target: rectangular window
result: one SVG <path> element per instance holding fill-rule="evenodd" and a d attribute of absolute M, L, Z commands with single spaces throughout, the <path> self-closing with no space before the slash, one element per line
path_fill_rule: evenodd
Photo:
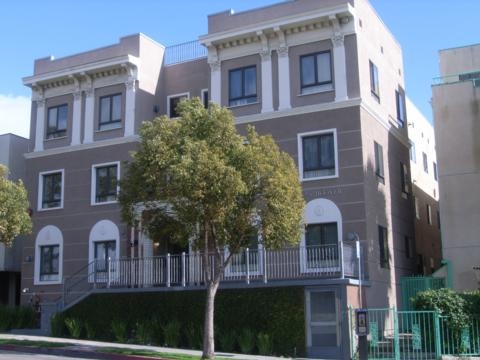
<path fill-rule="evenodd" d="M 92 185 L 94 185 L 94 188 L 92 192 L 94 196 L 92 204 L 115 202 L 117 199 L 118 190 L 119 168 L 119 162 L 115 163 L 106 164 L 98 165 L 94 165 L 92 169 Z"/>
<path fill-rule="evenodd" d="M 390 255 L 389 257 L 388 240 L 388 233 L 387 228 L 386 228 L 382 226 L 378 226 L 379 251 L 380 259 L 380 267 L 382 268 L 389 269 L 390 267 L 389 261 Z"/>
<path fill-rule="evenodd" d="M 62 180 L 63 174 L 60 170 L 59 172 L 55 172 L 43 173 L 40 174 L 40 209 L 47 209 L 58 208 L 62 207 L 63 185 Z"/>
<path fill-rule="evenodd" d="M 371 92 L 374 97 L 379 101 L 380 101 L 379 85 L 379 79 L 377 66 L 371 61 L 369 61 L 370 74 L 370 78 Z"/>
<path fill-rule="evenodd" d="M 384 172 L 383 153 L 383 147 L 379 144 L 376 142 L 374 142 L 375 162 L 375 172 L 379 180 L 384 183 Z"/>
<path fill-rule="evenodd" d="M 58 276 L 59 272 L 59 245 L 50 245 L 46 246 L 40 246 L 40 281 L 56 280 Z"/>
<path fill-rule="evenodd" d="M 171 95 L 167 97 L 167 112 L 169 117 L 171 118 L 175 118 L 179 117 L 179 114 L 177 110 L 177 107 L 180 102 L 184 100 L 189 99 L 189 93 L 183 93 L 181 94 Z"/>
<path fill-rule="evenodd" d="M 99 126 L 99 130 L 106 130 L 113 129 L 121 127 L 122 115 L 122 94 L 115 94 L 113 95 L 105 96 L 100 98 L 100 105 Z"/>
<path fill-rule="evenodd" d="M 68 104 L 58 106 L 54 107 L 50 107 L 48 110 L 48 115 L 47 126 L 46 139 L 52 139 L 66 136 L 67 123 L 68 119 Z"/>
<path fill-rule="evenodd" d="M 437 225 L 438 229 L 441 229 L 441 224 L 440 213 L 437 209 L 436 213 L 437 221 Z"/>
<path fill-rule="evenodd" d="M 235 106 L 244 105 L 252 103 L 257 102 L 257 91 L 256 66 L 251 66 L 232 70 L 229 71 L 229 106 Z"/>
<path fill-rule="evenodd" d="M 430 205 L 428 204 L 426 205 L 427 221 L 429 225 L 432 225 L 432 210 Z"/>
<path fill-rule="evenodd" d="M 330 51 L 329 51 L 306 55 L 300 57 L 301 87 L 301 93 L 306 94 L 333 89 L 332 82 L 331 55 Z"/>
<path fill-rule="evenodd" d="M 410 160 L 414 163 L 416 163 L 416 152 L 415 143 L 411 142 L 410 151 Z"/>
<path fill-rule="evenodd" d="M 416 219 L 420 220 L 420 209 L 419 202 L 417 197 L 415 197 L 414 200 L 415 211 Z"/>
<path fill-rule="evenodd" d="M 433 172 L 434 180 L 437 181 L 438 181 L 437 165 L 434 161 L 433 164 Z"/>
<path fill-rule="evenodd" d="M 203 89 L 201 92 L 201 97 L 204 108 L 206 108 L 206 110 L 209 106 L 209 93 L 208 89 Z"/>
<path fill-rule="evenodd" d="M 397 120 L 398 122 L 400 127 L 404 127 L 405 121 L 405 95 L 403 89 L 401 89 L 396 91 L 396 100 Z"/>
<path fill-rule="evenodd" d="M 300 167 L 300 171 L 302 179 L 313 179 L 329 177 L 333 177 L 337 175 L 336 154 L 336 133 L 327 131 L 328 132 L 317 133 L 299 134 L 299 152 L 300 156 L 299 161 Z"/>
<path fill-rule="evenodd" d="M 423 152 L 422 151 L 423 164 L 424 172 L 427 173 L 428 173 L 428 161 L 427 154 Z"/>
<path fill-rule="evenodd" d="M 408 169 L 407 165 L 401 162 L 400 162 L 401 182 L 402 193 L 404 194 L 408 194 L 409 192 L 409 184 Z"/>
<path fill-rule="evenodd" d="M 410 259 L 412 257 L 411 250 L 411 238 L 407 236 L 404 236 L 404 246 L 405 254 L 406 258 Z"/>
<path fill-rule="evenodd" d="M 306 257 L 306 269 L 313 268 L 325 267 L 329 265 L 336 264 L 338 257 L 338 231 L 336 222 L 331 223 L 313 224 L 307 225 L 305 235 Z"/>
<path fill-rule="evenodd" d="M 110 241 L 106 241 L 94 242 L 94 254 L 96 262 L 95 264 L 96 268 L 95 267 L 96 271 L 104 272 L 108 270 L 108 263 L 109 259 L 114 259 L 116 256 L 116 241 L 112 240 Z"/>

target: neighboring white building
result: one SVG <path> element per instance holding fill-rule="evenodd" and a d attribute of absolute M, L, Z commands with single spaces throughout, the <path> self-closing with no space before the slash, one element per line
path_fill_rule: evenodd
<path fill-rule="evenodd" d="M 440 188 L 443 257 L 451 262 L 453 275 L 453 286 L 455 290 L 470 290 L 480 288 L 475 267 L 480 266 L 480 113 L 480 44 L 441 50 L 439 54 L 440 77 L 432 87 L 435 130 L 439 168 L 439 184 Z"/>

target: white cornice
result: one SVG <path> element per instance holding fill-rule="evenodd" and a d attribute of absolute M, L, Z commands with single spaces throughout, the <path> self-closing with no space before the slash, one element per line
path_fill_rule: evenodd
<path fill-rule="evenodd" d="M 273 32 L 277 29 L 313 21 L 313 20 L 323 18 L 327 19 L 331 16 L 335 16 L 338 14 L 342 14 L 346 16 L 354 16 L 355 12 L 353 7 L 349 3 L 320 10 L 318 9 L 301 14 L 297 14 L 259 23 L 255 23 L 254 25 L 246 26 L 240 29 L 229 30 L 212 34 L 211 35 L 207 34 L 199 37 L 200 43 L 207 46 L 230 39 L 240 38 L 249 35 L 255 35 L 259 32 L 270 30 Z"/>
<path fill-rule="evenodd" d="M 138 135 L 132 135 L 134 136 L 123 137 L 92 142 L 93 143 L 81 144 L 77 145 L 54 148 L 36 152 L 32 152 L 24 154 L 26 159 L 31 159 L 44 157 L 49 156 L 62 154 L 71 152 L 87 150 L 110 146 L 114 145 L 118 145 L 128 143 L 139 142 L 140 139 Z"/>
<path fill-rule="evenodd" d="M 58 79 L 67 78 L 71 77 L 73 75 L 79 75 L 97 70 L 118 66 L 125 64 L 131 64 L 137 67 L 140 65 L 140 58 L 130 55 L 126 55 L 108 59 L 70 67 L 63 69 L 42 74 L 26 77 L 22 79 L 24 85 L 32 87 L 32 86 Z"/>

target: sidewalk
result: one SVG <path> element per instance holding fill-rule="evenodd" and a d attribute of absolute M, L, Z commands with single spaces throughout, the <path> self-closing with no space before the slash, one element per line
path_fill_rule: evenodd
<path fill-rule="evenodd" d="M 94 359 L 101 359 L 122 360 L 133 359 L 138 360 L 145 359 L 152 360 L 152 357 L 144 356 L 125 355 L 108 353 L 104 353 L 100 351 L 103 348 L 115 348 L 141 350 L 156 352 L 167 354 L 183 354 L 201 357 L 202 351 L 169 348 L 153 346 L 126 344 L 113 343 L 65 338 L 58 338 L 41 336 L 6 334 L 0 334 L 0 339 L 6 339 L 36 341 L 55 343 L 66 343 L 71 345 L 59 348 L 39 348 L 17 345 L 0 345 L 0 349 L 12 351 L 17 351 L 33 353 L 37 353 Z M 233 354 L 220 352 L 216 352 L 216 356 L 239 360 L 250 360 L 259 359 L 268 360 L 281 359 L 286 360 L 284 358 L 254 355 Z"/>

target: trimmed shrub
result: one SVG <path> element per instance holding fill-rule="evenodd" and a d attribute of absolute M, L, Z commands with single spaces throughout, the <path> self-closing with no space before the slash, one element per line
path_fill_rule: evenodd
<path fill-rule="evenodd" d="M 259 353 L 259 354 L 264 355 L 268 355 L 272 354 L 273 348 L 273 343 L 271 337 L 266 333 L 260 332 L 257 336 L 257 345 Z"/>
<path fill-rule="evenodd" d="M 238 337 L 238 343 L 240 347 L 241 352 L 244 354 L 251 354 L 255 346 L 255 336 L 254 332 L 250 329 L 246 328 L 241 331 L 241 332 Z"/>
<path fill-rule="evenodd" d="M 111 328 L 116 342 L 125 343 L 127 340 L 127 324 L 123 321 L 122 320 L 117 318 L 118 319 L 114 319 L 111 323 Z"/>
<path fill-rule="evenodd" d="M 193 323 L 189 323 L 185 328 L 184 334 L 186 339 L 186 344 L 188 348 L 193 349 L 201 349 L 202 347 L 202 333 L 201 326 L 198 326 Z"/>
<path fill-rule="evenodd" d="M 65 318 L 65 314 L 63 313 L 58 313 L 54 315 L 53 315 L 50 322 L 51 326 L 51 335 L 54 337 L 63 337 L 66 335 Z"/>
<path fill-rule="evenodd" d="M 80 319 L 72 318 L 66 318 L 65 320 L 65 324 L 68 330 L 70 335 L 72 338 L 76 339 L 80 338 L 82 331 L 83 325 L 81 320 Z"/>
<path fill-rule="evenodd" d="M 232 330 L 226 330 L 221 332 L 217 335 L 221 349 L 226 352 L 234 352 L 236 349 L 235 344 L 236 346 L 237 334 L 234 329 L 230 329 Z"/>
<path fill-rule="evenodd" d="M 180 339 L 180 331 L 181 325 L 179 321 L 175 319 L 172 320 L 162 327 L 164 335 L 165 345 L 171 347 L 176 347 L 179 345 Z"/>

